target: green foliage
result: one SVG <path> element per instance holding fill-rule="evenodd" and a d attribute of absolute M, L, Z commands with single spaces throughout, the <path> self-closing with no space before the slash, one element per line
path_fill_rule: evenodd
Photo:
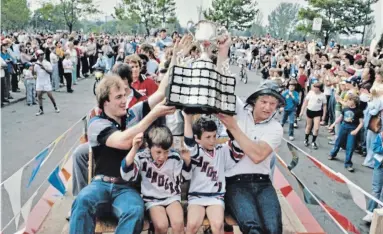
<path fill-rule="evenodd" d="M 99 13 L 98 7 L 94 4 L 92 0 L 60 0 L 60 8 L 64 17 L 65 22 L 70 32 L 72 31 L 74 25 L 80 17 L 88 16 Z"/>
<path fill-rule="evenodd" d="M 253 0 L 213 0 L 212 7 L 203 13 L 206 19 L 216 22 L 224 26 L 228 29 L 244 30 L 251 27 L 256 15 L 258 11 L 256 8 L 257 3 Z"/>
<path fill-rule="evenodd" d="M 277 8 L 273 10 L 271 14 L 268 17 L 269 26 L 268 29 L 270 34 L 275 38 L 281 38 L 285 40 L 289 39 L 290 34 L 293 33 L 294 30 L 298 22 L 298 12 L 300 7 L 299 4 L 287 3 L 282 2 L 284 3 L 279 4 Z"/>
<path fill-rule="evenodd" d="M 359 27 L 372 24 L 374 19 L 369 15 L 372 13 L 371 4 L 376 2 L 379 0 L 367 0 L 367 2 L 362 0 L 308 0 L 309 7 L 305 8 L 301 8 L 298 14 L 301 21 L 296 29 L 306 34 L 314 34 L 320 37 L 324 37 L 326 45 L 330 36 L 338 33 L 348 35 L 362 32 Z M 312 22 L 315 17 L 319 17 L 322 18 L 322 28 L 320 32 L 312 32 Z"/>
<path fill-rule="evenodd" d="M 42 29 L 47 30 L 54 31 L 60 29 L 64 29 L 65 25 L 62 24 L 65 22 L 64 14 L 63 16 L 62 11 L 61 5 L 55 5 L 51 3 L 44 3 L 41 8 L 39 8 L 35 10 L 30 22 L 33 27 Z"/>
<path fill-rule="evenodd" d="M 157 27 L 159 24 L 159 18 L 156 7 L 157 1 L 155 0 L 123 0 L 122 4 L 116 7 L 115 8 L 115 14 L 118 19 L 126 22 L 130 21 L 134 24 L 142 23 L 144 26 L 147 34 L 149 35 L 151 29 Z"/>
<path fill-rule="evenodd" d="M 161 19 L 162 27 L 165 27 L 166 24 L 171 24 L 176 22 L 175 3 L 176 5 L 175 0 L 157 0 L 157 6 L 156 4 L 157 9 L 157 13 Z"/>
<path fill-rule="evenodd" d="M 31 13 L 28 7 L 27 0 L 1 0 L 1 25 L 2 29 L 13 30 L 20 29 L 24 29 L 28 22 L 30 17 Z"/>

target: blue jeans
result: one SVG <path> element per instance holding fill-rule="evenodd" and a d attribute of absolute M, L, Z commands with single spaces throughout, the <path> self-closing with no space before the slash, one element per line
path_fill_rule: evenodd
<path fill-rule="evenodd" d="M 282 234 L 282 217 L 280 204 L 275 190 L 270 180 L 265 181 L 237 181 L 234 183 L 227 183 L 226 188 L 225 200 L 226 208 L 228 211 L 237 222 L 242 233 L 253 234 Z"/>
<path fill-rule="evenodd" d="M 373 144 L 377 135 L 378 134 L 371 131 L 372 130 L 367 130 L 366 145 L 367 156 L 366 157 L 363 163 L 366 166 L 373 168 L 374 166 L 374 161 L 373 154 L 374 156 L 373 148 Z"/>
<path fill-rule="evenodd" d="M 142 230 L 144 217 L 144 203 L 139 193 L 133 188 L 125 184 L 115 184 L 98 181 L 93 181 L 81 191 L 75 200 L 72 207 L 70 222 L 70 234 L 76 234 L 80 233 L 85 234 L 89 233 L 94 233 L 95 227 L 95 218 L 106 212 L 111 212 L 119 221 L 115 233 L 118 234 L 133 234 L 140 233 Z"/>
<path fill-rule="evenodd" d="M 344 123 L 342 123 L 339 130 L 339 133 L 336 140 L 334 147 L 330 153 L 331 158 L 335 158 L 341 147 L 346 141 L 346 155 L 344 165 L 345 163 L 345 167 L 352 166 L 352 157 L 355 146 L 356 138 L 356 136 L 351 135 L 351 132 L 357 128 L 355 126 Z"/>
<path fill-rule="evenodd" d="M 372 182 L 372 195 L 376 198 L 383 202 L 383 167 L 381 166 L 378 168 L 375 167 L 373 171 Z M 371 213 L 376 208 L 378 204 L 375 201 L 371 200 L 370 200 L 368 204 L 368 209 Z"/>
<path fill-rule="evenodd" d="M 295 116 L 295 112 L 294 110 L 288 111 L 290 110 L 284 110 L 281 123 L 282 127 L 286 122 L 288 118 L 289 122 L 289 136 L 294 136 L 294 126 Z"/>

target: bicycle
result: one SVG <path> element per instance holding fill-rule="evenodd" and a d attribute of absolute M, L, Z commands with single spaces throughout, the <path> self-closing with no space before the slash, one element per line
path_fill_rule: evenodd
<path fill-rule="evenodd" d="M 99 82 L 100 82 L 104 75 L 104 69 L 102 68 L 95 68 L 94 75 L 95 77 L 95 81 L 93 87 L 93 92 L 95 96 L 96 94 L 96 89 Z"/>

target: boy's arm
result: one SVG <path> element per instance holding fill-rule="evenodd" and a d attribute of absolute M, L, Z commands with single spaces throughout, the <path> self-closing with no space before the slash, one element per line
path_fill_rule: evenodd
<path fill-rule="evenodd" d="M 187 150 L 189 150 L 190 154 L 189 155 L 190 157 L 194 157 L 198 156 L 199 152 L 199 148 L 197 143 L 194 138 L 192 127 L 192 115 L 189 115 L 183 112 L 182 111 L 184 118 L 184 144 Z"/>
<path fill-rule="evenodd" d="M 360 130 L 363 126 L 363 118 L 360 118 L 359 120 L 359 124 L 356 129 L 351 132 L 351 135 L 355 135 L 353 136 L 357 135 Z"/>
<path fill-rule="evenodd" d="M 124 180 L 128 181 L 132 181 L 137 180 L 140 169 L 141 164 L 138 157 L 136 157 L 136 156 L 138 149 L 135 149 L 135 147 L 133 147 L 128 154 L 124 160 L 122 160 L 121 165 L 121 171 L 120 169 L 121 176 Z"/>

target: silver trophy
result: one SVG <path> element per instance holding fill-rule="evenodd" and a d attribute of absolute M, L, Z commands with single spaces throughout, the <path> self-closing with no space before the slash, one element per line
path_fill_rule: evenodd
<path fill-rule="evenodd" d="M 217 43 L 217 39 L 218 40 L 226 35 L 228 35 L 228 31 L 225 27 L 213 22 L 205 20 L 202 20 L 195 24 L 191 21 L 187 22 L 187 27 L 189 31 L 193 36 L 195 41 L 199 43 L 201 50 L 201 55 L 199 59 L 199 60 L 210 61 L 209 54 L 214 47 Z M 195 32 L 194 35 L 190 31 L 195 28 Z"/>

